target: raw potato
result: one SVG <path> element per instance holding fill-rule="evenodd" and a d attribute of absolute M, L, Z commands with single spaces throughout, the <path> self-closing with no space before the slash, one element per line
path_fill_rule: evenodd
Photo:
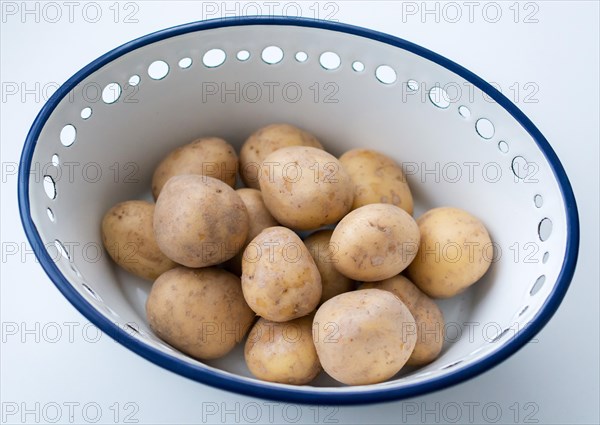
<path fill-rule="evenodd" d="M 241 273 L 241 267 L 243 252 L 246 246 L 263 230 L 269 227 L 278 226 L 279 224 L 269 212 L 264 204 L 261 192 L 259 190 L 248 188 L 241 188 L 236 191 L 244 203 L 247 209 L 249 220 L 249 229 L 247 237 L 242 249 L 230 260 L 226 264 L 227 268 L 233 273 L 239 276 Z"/>
<path fill-rule="evenodd" d="M 245 358 L 247 366 L 253 375 L 262 380 L 287 384 L 298 385 L 306 384 L 312 381 L 322 369 L 316 351 L 312 337 L 312 314 L 287 322 L 279 323 L 260 318 L 249 333 L 245 348 Z"/>
<path fill-rule="evenodd" d="M 420 247 L 417 255 L 407 270 L 409 277 L 420 289 L 431 297 L 444 298 L 455 296 L 479 280 L 489 268 L 493 257 L 493 246 L 489 235 L 485 227 L 480 220 L 463 210 L 449 207 L 431 209 L 417 220 L 421 236 Z"/>
<path fill-rule="evenodd" d="M 335 296 L 355 289 L 355 282 L 341 274 L 334 266 L 334 256 L 340 247 L 331 244 L 330 240 L 333 230 L 322 230 L 312 234 L 303 241 L 314 259 L 321 276 L 322 288 L 322 293 L 320 303 L 321 304 Z"/>
<path fill-rule="evenodd" d="M 334 223 L 341 219 L 351 209 L 354 193 L 354 186 L 350 177 L 335 157 L 324 151 L 316 148 L 300 146 L 293 146 L 280 149 L 267 156 L 264 161 L 260 179 L 260 186 L 265 204 L 271 213 L 279 223 L 290 228 L 302 230 L 315 229 L 325 225 Z"/>
<path fill-rule="evenodd" d="M 157 243 L 163 253 L 177 263 L 190 267 L 204 267 L 219 264 L 233 257 L 242 247 L 248 234 L 249 220 L 246 208 L 240 196 L 230 187 L 222 181 L 207 176 L 191 175 L 173 176 L 164 187 L 157 201 L 154 217 L 154 230 Z"/>
<path fill-rule="evenodd" d="M 387 291 L 376 289 L 366 289 L 341 294 L 325 302 L 318 310 L 315 316 L 313 326 L 313 338 L 320 361 L 324 370 L 335 379 L 347 385 L 364 385 L 382 382 L 394 376 L 407 362 L 416 344 L 416 336 L 415 321 L 409 310 L 399 298 Z"/>
<path fill-rule="evenodd" d="M 153 198 L 157 199 L 162 188 L 170 178 L 177 175 L 190 174 L 203 175 L 219 179 L 232 187 L 235 187 L 238 165 L 238 157 L 233 147 L 223 139 L 215 137 L 205 137 L 196 140 L 172 151 L 163 159 L 154 172 L 152 183 Z"/>
<path fill-rule="evenodd" d="M 383 281 L 363 283 L 359 289 L 369 289 L 374 288 L 389 291 L 398 297 L 408 308 L 415 320 L 417 329 L 416 330 L 417 338 L 415 347 L 406 365 L 418 366 L 428 364 L 438 357 L 443 345 L 444 339 L 444 319 L 442 313 L 434 301 L 421 291 L 408 279 L 401 274 Z"/>
<path fill-rule="evenodd" d="M 254 314 L 244 301 L 239 278 L 224 270 L 215 268 L 193 269 L 178 267 L 161 275 L 153 285 L 146 304 L 147 317 L 151 328 L 160 338 L 179 350 L 197 359 L 215 359 L 223 356 L 233 349 L 236 344 L 241 341 L 254 320 Z"/>
<path fill-rule="evenodd" d="M 245 299 L 249 306 L 260 316 L 271 321 L 284 322 L 304 316 L 312 312 L 318 304 L 322 294 L 321 280 L 317 266 L 301 239 L 293 232 L 286 228 L 278 226 L 265 229 L 250 243 L 244 252 L 242 263 L 242 287 Z"/>
<path fill-rule="evenodd" d="M 145 201 L 126 201 L 113 206 L 104 216 L 101 224 L 103 245 L 113 260 L 130 273 L 148 280 L 154 280 L 164 272 L 178 265 L 163 254 L 160 250 L 155 239 L 153 229 L 153 218 L 155 205 Z"/>
<path fill-rule="evenodd" d="M 402 168 L 392 159 L 376 151 L 365 149 L 354 149 L 342 155 L 339 160 L 352 179 L 355 185 L 355 194 L 352 209 L 356 209 L 365 205 L 376 203 L 383 203 L 395 205 L 403 209 L 412 215 L 413 211 L 413 198 Z"/>
<path fill-rule="evenodd" d="M 344 217 L 334 230 L 330 241 L 340 249 L 335 256 L 336 261 L 334 265 L 338 271 L 349 278 L 361 281 L 376 281 L 386 279 L 398 274 L 406 268 L 416 255 L 419 244 L 419 229 L 413 218 L 405 211 L 398 207 L 388 204 L 370 204 L 352 211 Z"/>
<path fill-rule="evenodd" d="M 273 124 L 262 128 L 253 133 L 246 141 L 242 147 L 240 153 L 240 174 L 245 185 L 251 188 L 259 189 L 259 175 L 263 161 L 268 155 L 277 150 L 284 147 L 295 146 L 308 146 L 323 149 L 321 143 L 311 134 L 297 127 L 287 124 Z"/>

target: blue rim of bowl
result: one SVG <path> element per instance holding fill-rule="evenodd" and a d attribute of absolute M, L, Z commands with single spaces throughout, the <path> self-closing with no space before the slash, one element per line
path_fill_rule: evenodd
<path fill-rule="evenodd" d="M 519 350 L 544 327 L 556 311 L 565 295 L 573 276 L 577 260 L 579 244 L 579 222 L 576 202 L 569 180 L 558 158 L 546 139 L 531 121 L 512 102 L 484 80 L 451 60 L 413 43 L 387 34 L 351 25 L 305 18 L 269 17 L 224 18 L 195 22 L 169 28 L 149 34 L 124 44 L 103 55 L 80 70 L 58 89 L 39 112 L 27 136 L 20 161 L 18 179 L 18 199 L 21 219 L 28 239 L 44 270 L 60 291 L 75 308 L 102 331 L 137 354 L 158 365 L 190 379 L 222 389 L 251 396 L 288 402 L 337 405 L 372 403 L 403 399 L 442 389 L 463 382 L 484 372 L 497 365 Z M 351 34 L 377 41 L 409 51 L 438 64 L 457 74 L 483 91 L 507 111 L 526 129 L 546 157 L 559 184 L 565 205 L 567 225 L 566 255 L 555 286 L 543 305 L 529 324 L 518 331 L 504 346 L 473 364 L 440 377 L 407 385 L 401 388 L 377 387 L 355 391 L 318 390 L 312 391 L 291 386 L 275 387 L 260 381 L 248 381 L 233 375 L 192 365 L 145 344 L 105 317 L 83 298 L 61 273 L 45 248 L 30 213 L 29 190 L 29 172 L 38 137 L 48 118 L 64 96 L 80 82 L 104 65 L 133 50 L 158 41 L 187 33 L 226 27 L 250 25 L 275 25 L 309 27 Z"/>

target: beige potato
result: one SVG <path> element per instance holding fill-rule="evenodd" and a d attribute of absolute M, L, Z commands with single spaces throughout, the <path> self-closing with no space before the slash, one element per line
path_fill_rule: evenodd
<path fill-rule="evenodd" d="M 398 274 L 406 268 L 416 255 L 419 244 L 419 229 L 413 218 L 405 211 L 398 207 L 388 204 L 369 204 L 351 212 L 341 220 L 335 229 L 331 237 L 331 242 L 340 249 L 335 256 L 334 266 L 342 274 L 352 279 L 362 281 L 376 281 L 386 279 Z"/>
<path fill-rule="evenodd" d="M 148 280 L 154 280 L 164 272 L 178 265 L 163 254 L 160 250 L 155 239 L 153 229 L 153 218 L 155 205 L 149 202 L 136 200 L 119 203 L 106 212 L 103 218 L 101 226 L 103 245 L 113 260 L 130 273 Z"/>
<path fill-rule="evenodd" d="M 381 153 L 367 149 L 354 149 L 343 154 L 339 159 L 342 165 L 351 177 L 355 185 L 355 194 L 352 209 L 356 209 L 365 205 L 376 203 L 392 204 L 403 209 L 412 215 L 413 211 L 413 198 L 402 168 L 392 159 Z"/>
<path fill-rule="evenodd" d="M 313 322 L 313 338 L 318 356 L 324 370 L 335 379 L 347 385 L 364 385 L 382 382 L 394 376 L 407 362 L 416 344 L 416 328 L 415 321 L 409 310 L 398 297 L 387 291 L 376 289 L 366 289 L 341 294 L 327 301 L 318 309 Z"/>
<path fill-rule="evenodd" d="M 334 255 L 339 251 L 340 247 L 332 244 L 330 241 L 333 230 L 321 230 L 312 234 L 304 240 L 305 244 L 313 258 L 321 275 L 322 289 L 320 304 L 335 296 L 355 289 L 355 282 L 341 274 L 334 266 Z"/>
<path fill-rule="evenodd" d="M 227 269 L 238 276 L 241 275 L 241 267 L 243 252 L 246 246 L 263 230 L 269 227 L 278 226 L 279 224 L 269 212 L 264 204 L 261 192 L 259 190 L 248 188 L 241 188 L 236 191 L 244 203 L 247 209 L 249 220 L 249 230 L 243 248 L 230 260 L 226 264 Z"/>
<path fill-rule="evenodd" d="M 242 247 L 248 234 L 249 222 L 247 210 L 241 198 L 230 186 L 219 180 L 210 177 L 197 175 L 173 176 L 164 187 L 157 201 L 154 216 L 154 231 L 157 243 L 163 253 L 177 263 L 190 267 L 204 267 L 219 264 L 233 257 Z"/>
<path fill-rule="evenodd" d="M 265 204 L 271 213 L 279 223 L 290 228 L 302 230 L 316 229 L 324 225 L 335 223 L 343 217 L 351 209 L 354 193 L 354 187 L 350 177 L 335 157 L 324 151 L 316 148 L 300 146 L 294 146 L 279 149 L 265 158 L 260 178 L 260 186 Z"/>
<path fill-rule="evenodd" d="M 146 314 L 151 328 L 157 336 L 184 353 L 198 359 L 215 359 L 223 356 L 233 349 L 235 345 L 241 341 L 253 322 L 255 316 L 244 300 L 239 278 L 225 270 L 214 268 L 192 269 L 177 267 L 161 275 L 153 285 L 146 304 Z"/>
<path fill-rule="evenodd" d="M 153 198 L 157 199 L 162 188 L 170 178 L 177 175 L 192 174 L 208 176 L 218 179 L 233 187 L 235 186 L 238 167 L 238 158 L 234 148 L 223 139 L 216 137 L 204 137 L 171 151 L 160 163 L 154 173 L 152 183 Z"/>
<path fill-rule="evenodd" d="M 323 149 L 321 143 L 311 134 L 297 127 L 287 124 L 272 124 L 259 129 L 248 138 L 243 145 L 240 152 L 240 174 L 245 185 L 251 188 L 259 189 L 259 178 L 262 162 L 271 153 L 281 148 L 291 146 L 308 146 Z"/>
<path fill-rule="evenodd" d="M 281 323 L 269 321 L 263 318 L 259 319 L 250 332 L 247 339 L 244 352 L 246 363 L 251 373 L 261 380 L 296 385 L 302 385 L 311 382 L 318 374 L 322 370 L 312 338 L 312 322 L 313 316 L 309 315 L 290 321 Z"/>
<path fill-rule="evenodd" d="M 415 320 L 416 324 L 416 345 L 406 365 L 418 366 L 428 364 L 437 358 L 441 351 L 444 340 L 444 319 L 442 313 L 433 300 L 432 300 L 407 278 L 401 275 L 398 275 L 391 278 L 377 282 L 367 282 L 362 284 L 358 289 L 379 289 L 389 291 L 398 297 L 408 308 Z"/>
<path fill-rule="evenodd" d="M 421 236 L 419 250 L 416 257 L 407 270 L 408 277 L 424 292 L 431 297 L 440 298 L 452 297 L 465 290 L 480 279 L 489 268 L 493 257 L 493 247 L 489 234 L 482 222 L 477 218 L 465 211 L 457 208 L 443 207 L 430 210 L 421 216 L 417 221 Z"/>
<path fill-rule="evenodd" d="M 322 291 L 321 278 L 316 264 L 301 239 L 294 232 L 284 227 L 278 226 L 265 229 L 247 246 L 242 259 L 242 288 L 246 302 L 259 315 L 270 321 L 283 322 L 295 319 L 306 315 L 312 312 L 318 304 Z"/>

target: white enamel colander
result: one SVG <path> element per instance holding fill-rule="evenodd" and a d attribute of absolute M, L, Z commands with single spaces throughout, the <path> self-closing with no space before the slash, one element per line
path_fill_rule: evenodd
<path fill-rule="evenodd" d="M 252 17 L 197 22 L 160 31 L 118 47 L 86 66 L 61 86 L 39 113 L 27 137 L 19 169 L 19 203 L 24 229 L 44 269 L 61 292 L 90 321 L 126 347 L 158 365 L 195 380 L 231 391 L 272 399 L 319 404 L 357 404 L 410 397 L 464 381 L 496 365 L 521 348 L 547 323 L 563 299 L 575 269 L 579 240 L 578 214 L 573 192 L 561 164 L 543 135 L 514 104 L 482 79 L 448 59 L 402 39 L 358 27 L 301 18 Z M 119 201 L 149 197 L 151 176 L 160 159 L 172 149 L 201 136 L 221 136 L 239 148 L 248 135 L 261 126 L 276 122 L 293 123 L 315 134 L 334 156 L 356 147 L 374 148 L 396 159 L 405 169 L 415 200 L 415 216 L 436 205 L 462 207 L 482 219 L 494 240 L 492 267 L 483 279 L 463 294 L 439 303 L 446 320 L 446 340 L 440 358 L 423 368 L 402 370 L 395 379 L 376 385 L 346 387 L 322 375 L 310 386 L 293 386 L 263 382 L 253 378 L 245 367 L 241 345 L 223 359 L 201 363 L 173 349 L 154 336 L 145 319 L 144 304 L 151 284 L 120 271 L 101 249 L 100 221 L 105 211 Z"/>

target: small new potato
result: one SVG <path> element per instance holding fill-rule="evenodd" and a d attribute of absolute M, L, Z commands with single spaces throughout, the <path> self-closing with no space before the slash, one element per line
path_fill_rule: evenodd
<path fill-rule="evenodd" d="M 355 185 L 355 194 L 352 209 L 356 209 L 365 205 L 376 203 L 387 203 L 400 207 L 412 215 L 413 211 L 413 198 L 404 173 L 402 169 L 394 160 L 383 154 L 369 149 L 354 149 L 343 154 L 339 159 L 342 165 L 351 177 Z"/>
<path fill-rule="evenodd" d="M 209 176 L 220 180 L 232 187 L 235 187 L 238 164 L 238 158 L 234 148 L 223 139 L 216 137 L 203 137 L 195 140 L 170 152 L 160 163 L 154 172 L 152 184 L 153 199 L 157 199 L 163 187 L 170 178 L 177 175 L 190 174 Z"/>
<path fill-rule="evenodd" d="M 325 225 L 337 222 L 351 209 L 354 193 L 354 186 L 350 177 L 335 157 L 324 151 L 316 148 L 301 146 L 293 146 L 279 149 L 265 158 L 260 178 L 260 186 L 265 204 L 271 213 L 279 223 L 293 229 L 306 230 L 315 229 Z"/>
<path fill-rule="evenodd" d="M 270 321 L 283 322 L 295 319 L 311 313 L 317 306 L 321 297 L 322 290 L 321 279 L 317 266 L 301 239 L 292 231 L 284 227 L 278 226 L 265 229 L 255 238 L 251 241 L 244 252 L 242 263 L 242 275 L 241 280 L 244 297 L 250 308 L 262 317 Z"/>
<path fill-rule="evenodd" d="M 334 266 L 335 259 L 334 256 L 340 248 L 332 244 L 330 241 L 333 230 L 321 230 L 312 234 L 304 240 L 305 244 L 312 256 L 316 264 L 321 276 L 322 288 L 322 293 L 320 303 L 321 304 L 339 294 L 350 291 L 355 289 L 355 282 L 341 274 Z"/>
<path fill-rule="evenodd" d="M 179 350 L 197 359 L 215 359 L 223 356 L 232 350 L 237 343 L 241 341 L 250 327 L 255 316 L 244 300 L 239 278 L 225 270 L 214 268 L 192 269 L 177 267 L 161 275 L 154 283 L 146 303 L 146 314 L 151 328 L 157 336 Z"/>
<path fill-rule="evenodd" d="M 219 264 L 231 258 L 242 248 L 248 234 L 249 220 L 246 207 L 238 194 L 227 184 L 211 177 L 196 175 L 179 175 L 171 178 L 164 187 L 157 201 L 154 216 L 154 231 L 157 243 L 163 253 L 172 260 L 188 267 L 204 267 Z"/>
<path fill-rule="evenodd" d="M 322 370 L 312 338 L 312 314 L 290 321 L 281 323 L 269 321 L 263 318 L 259 319 L 250 332 L 247 339 L 244 353 L 247 366 L 253 375 L 262 380 L 295 385 L 302 385 L 311 382 L 318 374 Z"/>
<path fill-rule="evenodd" d="M 481 278 L 489 268 L 493 257 L 493 247 L 489 234 L 482 222 L 477 218 L 465 211 L 457 208 L 443 207 L 430 210 L 421 216 L 417 221 L 421 236 L 419 251 L 407 271 L 409 277 L 420 289 L 428 295 L 435 298 L 446 298 L 454 296 L 462 292 Z"/>
<path fill-rule="evenodd" d="M 361 285 L 359 289 L 377 289 L 386 290 L 397 296 L 407 307 L 415 319 L 417 338 L 415 347 L 406 365 L 418 366 L 428 364 L 437 358 L 441 351 L 444 340 L 444 319 L 441 311 L 434 301 L 421 291 L 408 279 L 400 274 L 396 276 L 379 282 L 368 282 Z"/>
<path fill-rule="evenodd" d="M 336 227 L 331 237 L 331 243 L 340 248 L 335 255 L 334 267 L 342 274 L 352 279 L 362 281 L 376 281 L 386 279 L 396 275 L 403 271 L 411 262 L 416 255 L 420 239 L 418 226 L 413 218 L 405 210 L 390 204 L 369 204 L 353 211 L 344 217 Z"/>
<path fill-rule="evenodd" d="M 226 263 L 226 267 L 233 273 L 239 276 L 241 273 L 241 267 L 243 252 L 246 246 L 263 230 L 269 227 L 278 226 L 279 224 L 269 212 L 264 204 L 261 192 L 259 190 L 248 188 L 241 188 L 236 191 L 244 203 L 247 209 L 249 220 L 249 229 L 247 237 L 242 249 L 230 260 Z"/>
<path fill-rule="evenodd" d="M 148 280 L 154 280 L 164 272 L 178 265 L 161 252 L 154 236 L 153 227 L 154 204 L 144 201 L 135 200 L 119 203 L 106 212 L 103 218 L 101 226 L 103 245 L 113 260 L 130 273 Z"/>
<path fill-rule="evenodd" d="M 245 185 L 251 188 L 259 189 L 259 177 L 262 164 L 265 158 L 273 152 L 281 148 L 291 146 L 308 146 L 323 149 L 321 143 L 311 134 L 297 127 L 287 124 L 272 124 L 259 129 L 250 136 L 243 145 L 240 152 L 240 174 Z"/>
<path fill-rule="evenodd" d="M 407 362 L 416 344 L 416 326 L 415 321 L 409 310 L 398 297 L 389 292 L 378 289 L 365 289 L 341 294 L 327 301 L 318 309 L 313 322 L 313 338 L 322 367 L 331 376 L 338 381 L 348 385 L 364 385 L 382 382 L 394 376 Z"/>

